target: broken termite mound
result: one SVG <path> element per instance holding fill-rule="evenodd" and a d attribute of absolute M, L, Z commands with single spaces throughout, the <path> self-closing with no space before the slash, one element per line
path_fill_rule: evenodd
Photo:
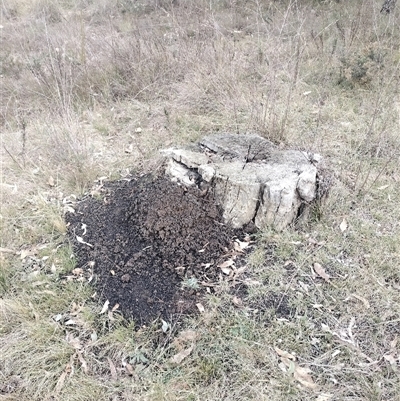
<path fill-rule="evenodd" d="M 241 248 L 247 247 L 246 234 L 223 223 L 221 208 L 214 201 L 211 193 L 202 197 L 197 187 L 188 187 L 172 182 L 163 174 L 130 176 L 118 181 L 100 183 L 93 195 L 89 194 L 71 207 L 65 215 L 69 239 L 73 246 L 76 265 L 67 280 L 89 281 L 95 288 L 94 299 L 108 306 L 109 310 L 122 313 L 124 317 L 131 318 L 140 325 L 149 324 L 159 317 L 169 322 L 178 320 L 188 314 L 197 313 L 204 294 L 213 292 L 223 277 L 238 284 L 243 277 L 244 253 Z"/>
<path fill-rule="evenodd" d="M 324 171 L 322 157 L 318 154 L 296 150 L 282 150 L 266 139 L 254 134 L 243 135 L 226 133 L 207 135 L 195 146 L 184 148 L 172 148 L 161 151 L 167 157 L 166 174 L 174 180 L 188 186 L 198 186 L 203 192 L 212 191 L 217 203 L 222 206 L 224 222 L 235 228 L 240 228 L 253 225 L 258 228 L 272 227 L 277 230 L 281 230 L 308 213 L 310 207 L 325 196 L 329 186 L 322 172 Z"/>

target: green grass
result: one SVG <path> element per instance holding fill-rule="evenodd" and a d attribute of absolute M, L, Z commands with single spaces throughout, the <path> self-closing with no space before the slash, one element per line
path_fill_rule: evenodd
<path fill-rule="evenodd" d="M 398 265 L 400 252 L 399 87 L 399 9 L 387 16 L 379 14 L 381 1 L 228 2 L 224 1 L 117 1 L 79 2 L 6 0 L 2 2 L 0 112 L 1 136 L 0 247 L 7 250 L 0 253 L 0 398 L 6 400 L 276 400 L 400 400 L 399 366 L 400 280 Z M 312 213 L 310 220 L 280 233 L 267 230 L 258 234 L 256 248 L 248 261 L 247 276 L 254 281 L 245 294 L 239 292 L 240 306 L 226 283 L 204 301 L 205 313 L 182 322 L 163 334 L 160 321 L 138 330 L 134 322 L 127 322 L 116 313 L 104 315 L 88 282 L 64 278 L 75 267 L 62 216 L 76 198 L 100 183 L 100 177 L 119 178 L 133 171 L 153 171 L 159 167 L 158 149 L 190 142 L 213 131 L 258 132 L 281 146 L 321 152 L 335 179 L 329 198 Z M 294 377 L 298 367 L 308 367 L 316 387 L 312 389 Z M 313 264 L 320 263 L 331 278 L 328 282 L 314 273 Z M 286 366 L 276 348 L 296 356 L 296 362 Z M 193 345 L 192 352 L 177 365 L 170 359 Z M 196 331 L 196 340 L 179 339 L 185 329 Z M 339 227 L 344 219 L 348 223 L 345 231 Z"/>

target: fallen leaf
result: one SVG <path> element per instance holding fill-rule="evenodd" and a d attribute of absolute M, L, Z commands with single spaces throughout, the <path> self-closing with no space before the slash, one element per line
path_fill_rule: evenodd
<path fill-rule="evenodd" d="M 261 285 L 261 282 L 256 280 L 251 279 L 247 279 L 243 281 L 244 284 L 248 286 L 254 286 L 252 285 L 256 286 Z"/>
<path fill-rule="evenodd" d="M 205 268 L 203 269 L 207 269 L 212 266 L 212 263 L 202 263 L 201 266 Z"/>
<path fill-rule="evenodd" d="M 78 276 L 84 273 L 83 269 L 81 268 L 76 268 L 72 270 L 72 274 Z"/>
<path fill-rule="evenodd" d="M 86 235 L 87 229 L 87 225 L 83 223 L 82 222 L 81 229 L 82 230 L 83 230 L 82 236 L 83 234 L 83 236 Z"/>
<path fill-rule="evenodd" d="M 353 317 L 351 317 L 347 331 L 347 333 L 349 337 L 352 341 L 353 345 L 355 342 L 354 337 L 352 331 L 352 330 L 355 326 L 356 322 L 354 315 Z"/>
<path fill-rule="evenodd" d="M 64 208 L 64 212 L 67 213 L 67 212 L 73 214 L 75 213 L 75 209 L 72 207 L 68 205 L 67 204 Z"/>
<path fill-rule="evenodd" d="M 231 259 L 228 260 L 224 262 L 219 264 L 218 267 L 220 267 L 222 269 L 227 268 L 233 265 L 234 263 L 235 262 Z"/>
<path fill-rule="evenodd" d="M 183 330 L 179 335 L 179 336 L 174 339 L 173 343 L 175 347 L 176 347 L 178 351 L 182 351 L 187 343 L 190 342 L 194 343 L 198 337 L 198 333 L 196 331 L 192 330 Z"/>
<path fill-rule="evenodd" d="M 290 364 L 290 361 L 286 359 L 287 364 L 286 364 L 282 362 L 279 363 L 278 366 L 282 372 L 287 373 L 288 371 L 287 366 L 291 365 Z"/>
<path fill-rule="evenodd" d="M 192 330 L 183 330 L 179 335 L 177 339 L 180 341 L 186 342 L 190 341 L 194 341 L 197 339 L 198 335 L 198 334 L 196 331 Z"/>
<path fill-rule="evenodd" d="M 237 239 L 236 239 L 234 243 L 234 249 L 239 252 L 243 252 L 249 245 L 251 243 L 247 242 L 243 242 Z"/>
<path fill-rule="evenodd" d="M 118 378 L 116 369 L 114 364 L 110 358 L 108 356 L 107 358 L 110 368 L 111 376 L 113 381 L 117 381 Z"/>
<path fill-rule="evenodd" d="M 311 345 L 315 346 L 321 343 L 321 340 L 315 337 L 312 337 L 310 342 L 311 344 Z"/>
<path fill-rule="evenodd" d="M 76 240 L 80 243 L 86 245 L 90 247 L 93 247 L 93 245 L 84 241 L 82 237 L 78 236 L 76 236 Z"/>
<path fill-rule="evenodd" d="M 318 263 L 314 263 L 313 268 L 316 274 L 322 278 L 327 281 L 329 281 L 331 277 L 326 273 L 324 268 Z"/>
<path fill-rule="evenodd" d="M 0 247 L 0 253 L 11 253 L 16 254 L 17 252 L 11 249 L 7 248 Z"/>
<path fill-rule="evenodd" d="M 194 348 L 194 344 L 193 343 L 190 347 L 180 352 L 171 358 L 171 362 L 176 364 L 180 364 L 186 357 L 190 355 Z"/>
<path fill-rule="evenodd" d="M 235 270 L 235 276 L 237 276 L 241 274 L 246 270 L 247 270 L 247 266 L 243 266 Z"/>
<path fill-rule="evenodd" d="M 67 368 L 66 368 L 60 376 L 56 384 L 54 392 L 55 394 L 59 394 L 64 384 L 66 376 L 68 375 L 69 371 L 67 371 Z M 66 366 L 68 367 L 69 365 Z"/>
<path fill-rule="evenodd" d="M 72 370 L 74 355 L 71 355 L 69 363 L 68 362 L 63 372 L 60 376 L 56 384 L 54 391 L 55 394 L 59 394 L 64 384 L 66 378 L 68 374 L 71 374 Z"/>
<path fill-rule="evenodd" d="M 132 365 L 128 363 L 125 363 L 125 367 L 127 372 L 129 376 L 133 376 L 135 372 L 134 373 L 134 369 Z"/>
<path fill-rule="evenodd" d="M 320 393 L 315 401 L 328 401 L 332 400 L 333 396 L 333 394 L 325 393 L 321 393 L 321 395 Z"/>
<path fill-rule="evenodd" d="M 70 310 L 70 315 L 75 316 L 79 314 L 82 310 L 82 305 L 75 303 L 77 302 L 72 302 L 72 304 Z"/>
<path fill-rule="evenodd" d="M 365 308 L 368 309 L 370 308 L 370 303 L 364 298 L 356 294 L 353 294 L 350 296 L 360 301 L 364 304 Z"/>
<path fill-rule="evenodd" d="M 200 312 L 200 313 L 204 313 L 205 312 L 205 308 L 204 307 L 201 303 L 197 303 L 196 306 Z"/>
<path fill-rule="evenodd" d="M 312 307 L 316 309 L 319 309 L 323 307 L 325 305 L 321 304 L 313 304 Z"/>
<path fill-rule="evenodd" d="M 346 231 L 346 230 L 348 226 L 346 219 L 343 219 L 343 220 L 340 225 L 340 227 L 339 225 L 340 229 L 342 232 Z"/>
<path fill-rule="evenodd" d="M 391 366 L 395 369 L 397 368 L 397 361 L 395 357 L 391 354 L 386 354 L 388 355 L 384 355 L 383 358 L 389 362 Z"/>
<path fill-rule="evenodd" d="M 221 267 L 221 271 L 226 275 L 230 275 L 232 273 L 232 269 L 225 267 Z"/>
<path fill-rule="evenodd" d="M 77 352 L 78 358 L 81 364 L 82 368 L 82 369 L 86 375 L 88 372 L 88 367 L 87 363 L 83 357 L 81 353 L 82 352 Z"/>
<path fill-rule="evenodd" d="M 100 310 L 100 314 L 101 314 L 105 313 L 108 309 L 109 304 L 109 300 L 106 300 L 103 306 L 101 312 Z"/>
<path fill-rule="evenodd" d="M 293 377 L 304 387 L 308 388 L 313 389 L 317 388 L 317 386 L 314 382 L 310 374 L 311 370 L 308 368 L 302 367 L 297 364 L 295 356 L 288 352 L 275 347 L 275 351 L 279 356 L 283 365 L 287 367 L 289 373 L 293 373 Z M 280 368 L 284 370 L 282 366 Z"/>
<path fill-rule="evenodd" d="M 45 281 L 36 281 L 30 284 L 33 286 L 31 287 L 35 287 L 40 286 L 46 284 L 48 284 L 48 281 L 44 280 Z"/>
<path fill-rule="evenodd" d="M 295 265 L 294 261 L 290 260 L 289 260 L 284 263 L 284 267 L 286 267 L 290 265 Z"/>
<path fill-rule="evenodd" d="M 108 176 L 102 176 L 97 179 L 100 183 L 102 186 L 103 182 L 103 181 L 107 180 Z"/>
<path fill-rule="evenodd" d="M 387 185 L 384 185 L 377 188 L 379 190 L 383 190 L 389 187 L 388 183 Z"/>
<path fill-rule="evenodd" d="M 126 148 L 124 149 L 125 153 L 132 153 L 133 149 L 133 145 L 131 144 Z"/>
<path fill-rule="evenodd" d="M 40 273 L 40 271 L 38 270 L 36 270 L 28 274 L 28 278 L 31 280 L 34 280 Z M 37 268 L 37 265 L 34 265 L 34 268 Z"/>
<path fill-rule="evenodd" d="M 300 280 L 299 279 L 298 283 L 301 288 L 304 292 L 308 294 L 309 292 L 309 286 Z"/>
<path fill-rule="evenodd" d="M 278 355 L 278 356 L 289 359 L 290 360 L 295 361 L 296 359 L 296 357 L 288 352 L 280 349 L 278 347 L 274 347 L 275 351 Z"/>
<path fill-rule="evenodd" d="M 66 338 L 66 340 L 70 346 L 71 345 L 75 350 L 80 350 L 82 347 L 82 345 L 78 337 L 73 337 L 75 336 L 71 333 L 67 333 Z"/>
<path fill-rule="evenodd" d="M 23 260 L 27 257 L 31 255 L 34 255 L 34 252 L 33 251 L 29 249 L 30 250 L 21 250 L 20 253 L 20 259 Z"/>
<path fill-rule="evenodd" d="M 56 322 L 60 321 L 63 317 L 63 315 L 61 314 L 56 314 L 58 315 L 54 315 L 53 318 Z"/>
<path fill-rule="evenodd" d="M 52 297 L 57 297 L 57 294 L 53 291 L 48 290 L 45 290 L 41 291 L 36 291 L 36 294 L 46 294 L 54 296 Z"/>
<path fill-rule="evenodd" d="M 323 323 L 321 323 L 321 329 L 326 332 L 332 333 L 332 332 L 328 325 L 327 325 Z"/>
<path fill-rule="evenodd" d="M 163 320 L 162 321 L 162 329 L 163 333 L 166 333 L 170 327 L 170 324 L 167 322 Z"/>
<path fill-rule="evenodd" d="M 313 380 L 310 374 L 312 372 L 309 368 L 301 367 L 297 364 L 295 364 L 294 377 L 300 384 L 307 388 L 313 389 L 317 389 L 317 385 Z"/>

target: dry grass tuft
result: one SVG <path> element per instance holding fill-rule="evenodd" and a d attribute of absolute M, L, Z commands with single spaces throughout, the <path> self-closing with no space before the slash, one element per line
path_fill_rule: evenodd
<path fill-rule="evenodd" d="M 399 10 L 387 15 L 380 15 L 381 1 L 250 1 L 105 1 L 5 0 L 1 1 L 0 97 L 1 151 L 0 276 L 0 398 L 7 400 L 242 400 L 400 400 L 399 369 L 400 279 L 398 264 L 400 250 L 399 163 Z M 102 314 L 89 285 L 70 273 L 74 266 L 71 249 L 66 245 L 63 212 L 79 196 L 108 179 L 123 177 L 132 171 L 157 168 L 154 156 L 160 148 L 187 142 L 214 131 L 257 132 L 283 146 L 321 152 L 334 172 L 335 185 L 328 199 L 304 225 L 279 233 L 267 231 L 258 234 L 257 248 L 248 261 L 248 273 L 254 284 L 233 294 L 226 284 L 205 302 L 205 312 L 163 333 L 159 322 L 143 330 L 116 314 Z M 189 353 L 178 365 L 170 359 L 189 348 Z"/>

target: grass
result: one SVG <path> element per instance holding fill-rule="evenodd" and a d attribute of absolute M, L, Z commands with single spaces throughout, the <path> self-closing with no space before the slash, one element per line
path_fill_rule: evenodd
<path fill-rule="evenodd" d="M 6 0 L 1 2 L 0 99 L 1 146 L 0 285 L 0 400 L 245 400 L 400 400 L 399 354 L 400 307 L 398 262 L 400 253 L 399 160 L 399 9 L 388 15 L 380 15 L 381 0 L 278 2 L 238 1 L 94 1 Z M 320 152 L 334 173 L 335 184 L 328 199 L 306 224 L 278 233 L 267 230 L 259 234 L 256 252 L 250 257 L 248 271 L 253 283 L 246 295 L 238 293 L 241 303 L 225 288 L 207 298 L 205 312 L 178 325 L 173 321 L 165 334 L 159 321 L 140 331 L 117 314 L 101 314 L 90 285 L 72 274 L 68 282 L 61 278 L 75 266 L 66 242 L 62 215 L 72 200 L 105 179 L 123 177 L 134 171 L 150 171 L 158 167 L 157 152 L 160 148 L 189 142 L 215 131 L 256 132 L 283 146 Z M 313 263 L 319 263 L 331 277 L 328 282 L 313 272 Z M 173 363 L 171 358 L 195 344 L 182 363 Z M 299 367 L 309 368 L 311 380 L 298 378 Z M 187 330 L 196 332 L 195 340 L 184 338 Z M 278 353 L 277 348 L 290 354 L 289 360 Z"/>

